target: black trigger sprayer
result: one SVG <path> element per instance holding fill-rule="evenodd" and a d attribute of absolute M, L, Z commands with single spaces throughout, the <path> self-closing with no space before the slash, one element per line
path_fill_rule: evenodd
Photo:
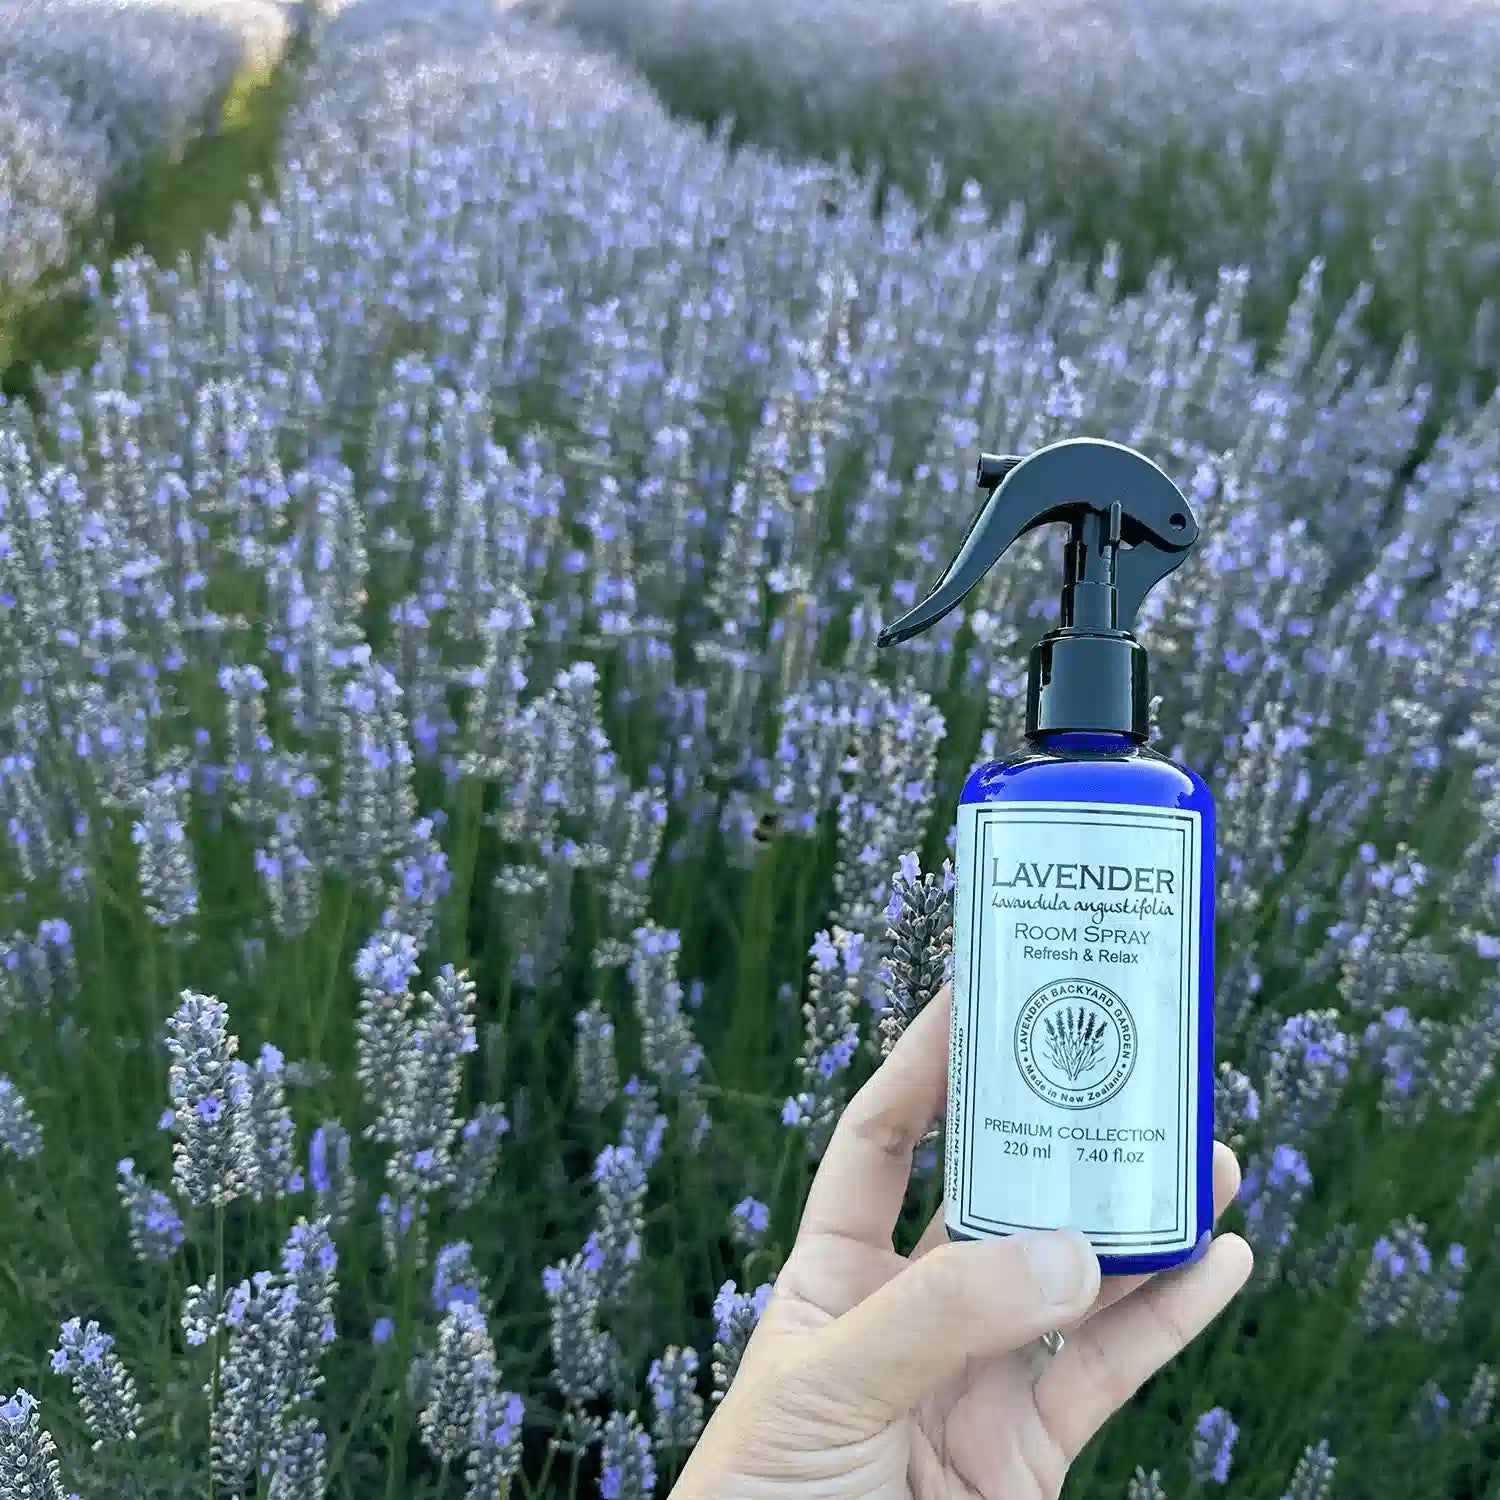
<path fill-rule="evenodd" d="M 1066 523 L 1071 531 L 1065 548 L 1059 624 L 1036 644 L 1030 657 L 1026 733 L 1061 729 L 1111 731 L 1146 739 L 1148 710 L 1146 653 L 1130 631 L 1147 592 L 1182 563 L 1199 536 L 1198 524 L 1186 499 L 1163 471 L 1133 449 L 1101 439 L 1077 438 L 1052 444 L 1024 457 L 983 454 L 978 462 L 977 485 L 989 494 L 953 561 L 925 599 L 879 634 L 880 647 L 900 643 L 929 628 L 958 604 L 1020 537 L 1047 524 Z"/>

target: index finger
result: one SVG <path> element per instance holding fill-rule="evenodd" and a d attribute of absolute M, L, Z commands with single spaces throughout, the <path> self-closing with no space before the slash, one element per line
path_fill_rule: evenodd
<path fill-rule="evenodd" d="M 945 985 L 915 1018 L 884 1062 L 844 1109 L 813 1183 L 799 1230 L 799 1238 L 821 1234 L 839 1235 L 881 1249 L 892 1249 L 892 1235 L 908 1185 L 914 1149 L 944 1105 L 951 1006 L 951 986 Z"/>

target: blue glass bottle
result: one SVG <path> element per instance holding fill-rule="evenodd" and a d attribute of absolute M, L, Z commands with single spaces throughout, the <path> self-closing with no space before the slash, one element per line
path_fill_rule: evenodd
<path fill-rule="evenodd" d="M 1197 1258 L 1210 1242 L 1213 1219 L 1212 1169 L 1214 1077 L 1214 975 L 1215 803 L 1203 778 L 1126 734 L 1064 730 L 1038 733 L 1016 754 L 975 768 L 962 791 L 959 805 L 1087 804 L 1184 811 L 1199 818 L 1199 899 L 1196 917 L 1196 1015 L 1186 1040 L 1197 1094 L 1187 1124 L 1190 1134 L 1168 1153 L 1158 1153 L 1151 1165 L 1160 1174 L 1167 1170 L 1169 1155 L 1185 1158 L 1187 1220 L 1180 1242 L 1167 1249 L 1113 1249 L 1096 1243 L 1103 1275 L 1155 1272 Z M 1138 1058 L 1176 1029 L 1177 1016 L 1136 1015 Z M 1053 1141 L 1070 1147 L 1068 1169 L 1116 1168 L 1110 1142 L 1108 1163 L 1078 1159 L 1099 1148 L 1094 1142 Z M 1007 1197 L 1017 1198 L 1016 1168 L 1032 1158 L 1011 1158 Z M 1015 1023 L 1003 1010 L 995 1018 L 995 1028 L 1002 1033 Z M 949 1214 L 950 1237 L 970 1237 L 954 1224 L 961 1216 Z M 1166 1195 L 1161 1185 L 1144 1195 L 1155 1200 Z M 1141 1184 L 1125 1179 L 1124 1190 L 1134 1193 Z M 1130 1152 L 1149 1149 L 1131 1143 L 1120 1148 Z M 1069 1191 L 1064 1197 L 1069 1206 L 1081 1196 Z M 963 1121 L 950 1121 L 951 1130 L 963 1131 Z M 1053 1155 L 1047 1167 L 1062 1170 Z M 1087 1232 L 1093 1225 L 1071 1224 Z"/>
<path fill-rule="evenodd" d="M 1203 779 L 1148 748 L 1147 654 L 1129 629 L 1147 592 L 1183 560 L 1199 534 L 1190 506 L 1166 475 L 1138 453 L 1102 440 L 1073 438 L 1023 458 L 984 455 L 977 476 L 988 498 L 954 561 L 925 600 L 881 633 L 882 646 L 908 639 L 951 610 L 1020 536 L 1046 523 L 1068 524 L 1058 623 L 1031 650 L 1023 750 L 971 774 L 958 807 L 945 1213 L 952 1238 L 997 1237 L 1030 1230 L 1073 1228 L 1091 1240 L 1106 1275 L 1151 1272 L 1189 1261 L 1206 1248 L 1212 1227 L 1214 802 Z"/>

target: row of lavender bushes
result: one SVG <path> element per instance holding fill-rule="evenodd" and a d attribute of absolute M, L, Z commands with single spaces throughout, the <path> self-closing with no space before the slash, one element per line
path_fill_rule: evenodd
<path fill-rule="evenodd" d="M 1149 617 L 1160 745 L 1203 770 L 1221 797 L 1220 1130 L 1248 1171 L 1233 1217 L 1258 1250 L 1255 1288 L 1083 1458 L 1070 1492 L 1103 1500 L 1206 1493 L 1227 1481 L 1251 1500 L 1477 1494 L 1500 1449 L 1487 1344 L 1495 1299 L 1500 808 L 1493 676 L 1500 408 L 1449 422 L 1420 468 L 1407 462 L 1431 401 L 1412 347 L 1390 371 L 1368 369 L 1357 328 L 1308 275 L 1269 359 L 1258 365 L 1243 325 L 1247 276 L 1224 273 L 1206 307 L 1164 268 L 1131 295 L 967 190 L 953 214 L 830 165 L 794 164 L 675 123 L 634 73 L 486 4 L 353 0 L 319 24 L 271 197 L 245 207 L 192 273 L 129 259 L 95 276 L 98 357 L 0 413 L 0 869 L 8 914 L 0 963 L 0 1496 L 662 1496 L 755 1325 L 835 1113 L 942 971 L 950 810 L 967 767 L 1013 737 L 1026 643 L 1051 611 L 1055 562 L 1040 542 L 935 633 L 876 660 L 873 632 L 930 581 L 972 515 L 975 450 L 1026 450 L 1084 427 L 1146 450 L 1191 492 L 1205 536 Z M 938 1196 L 932 1159 L 912 1194 L 915 1223 Z"/>
<path fill-rule="evenodd" d="M 733 116 L 738 133 L 788 152 L 850 156 L 915 191 L 938 160 L 952 190 L 971 177 L 997 206 L 1016 200 L 1073 255 L 1099 257 L 1115 244 L 1136 281 L 1163 257 L 1202 292 L 1225 264 L 1251 268 L 1253 332 L 1275 334 L 1311 259 L 1321 258 L 1335 307 L 1364 285 L 1371 304 L 1363 320 L 1375 347 L 1390 352 L 1408 332 L 1419 337 L 1434 378 L 1461 403 L 1487 391 L 1500 371 L 1500 146 L 1500 14 L 1483 0 L 834 0 L 525 0 L 530 11 L 563 18 L 634 59 L 673 107 L 709 121 Z"/>
<path fill-rule="evenodd" d="M 212 123 L 213 112 L 239 69 L 269 66 L 288 39 L 290 10 L 278 0 L 0 0 L 0 168 L 0 295 L 16 295 L 68 261 L 83 230 L 153 151 Z"/>

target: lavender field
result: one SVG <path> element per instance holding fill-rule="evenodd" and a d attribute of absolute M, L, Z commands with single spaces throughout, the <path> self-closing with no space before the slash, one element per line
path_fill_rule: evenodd
<path fill-rule="evenodd" d="M 82 269 L 88 328 L 25 370 L 25 394 L 0 405 L 0 1347 L 0 1497 L 664 1498 L 763 1310 L 836 1114 L 943 974 L 951 813 L 967 769 L 1017 738 L 1026 649 L 1053 610 L 1053 562 L 1040 542 L 919 643 L 876 658 L 874 634 L 930 584 L 973 516 L 972 458 L 1090 432 L 1146 451 L 1191 497 L 1204 540 L 1148 607 L 1158 746 L 1206 775 L 1220 802 L 1218 1130 L 1246 1167 L 1227 1221 L 1257 1252 L 1251 1289 L 1082 1456 L 1063 1493 L 1092 1500 L 1500 1498 L 1496 1310 L 1500 1305 L 1500 697 L 1489 662 L 1500 628 L 1500 414 L 1490 362 L 1495 15 L 1455 4 L 1361 21 L 1345 6 L 1255 6 L 1244 88 L 1288 146 L 1269 178 L 1213 144 L 1250 126 L 1214 108 L 1219 53 L 1166 102 L 1138 74 L 1178 68 L 1169 29 L 1133 26 L 1134 93 L 1095 74 L 1113 147 L 1080 138 L 1068 64 L 1043 57 L 997 115 L 922 136 L 949 171 L 881 174 L 847 129 L 873 86 L 890 132 L 902 125 L 865 30 L 813 77 L 779 37 L 811 9 L 776 0 L 736 31 L 731 0 L 619 0 L 604 29 L 664 81 L 666 104 L 629 59 L 496 0 L 348 0 L 278 17 L 287 103 L 271 171 L 189 258 L 129 254 Z M 1141 137 L 1139 99 L 1171 112 L 1195 171 L 1104 196 L 1091 175 Z M 722 44 L 741 127 L 698 124 L 668 77 L 705 67 Z M 1391 61 L 1430 45 L 1390 112 L 1350 33 Z M 8 213 L 20 264 L 48 265 L 56 227 Z M 913 1238 L 940 1196 L 934 1144 L 908 1195 Z M 972 162 L 1017 119 L 1015 146 L 982 187 Z M 981 21 L 1034 30 L 1060 4 L 1038 0 Z M 94 210 L 58 192 L 37 195 L 72 226 Z M 1402 184 L 1384 229 L 1365 210 L 1387 183 Z M 803 110 L 784 136 L 779 59 Z M 67 0 L 128 30 L 129 11 Z"/>

